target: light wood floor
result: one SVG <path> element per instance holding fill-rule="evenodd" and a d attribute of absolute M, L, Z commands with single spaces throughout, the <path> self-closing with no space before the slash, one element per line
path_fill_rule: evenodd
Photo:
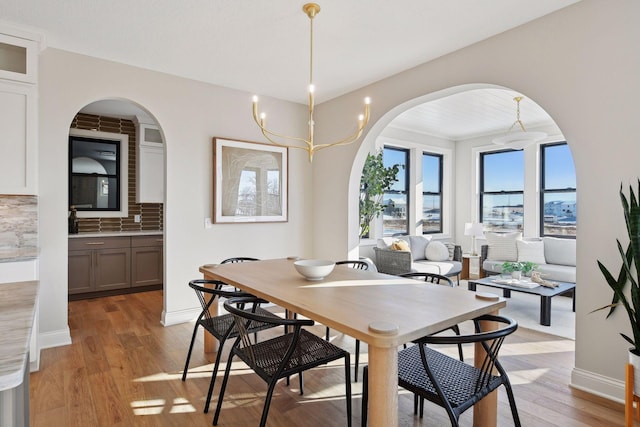
<path fill-rule="evenodd" d="M 41 371 L 31 374 L 31 420 L 33 426 L 171 426 L 212 425 L 213 408 L 208 415 L 202 412 L 215 355 L 204 356 L 202 333 L 197 339 L 186 383 L 180 379 L 194 323 L 163 327 L 159 322 L 162 305 L 162 291 L 142 293 L 80 301 L 69 302 L 69 322 L 73 344 L 41 351 Z M 512 381 L 523 426 L 623 426 L 623 406 L 569 388 L 570 373 L 574 360 L 573 341 L 520 328 L 504 345 L 501 359 Z M 331 366 L 318 368 L 305 374 L 305 395 L 299 396 L 296 380 L 288 388 L 284 382 L 279 383 L 273 398 L 268 422 L 268 426 L 346 426 L 343 367 L 339 361 Z M 251 426 L 259 423 L 266 386 L 260 379 L 241 364 L 234 362 L 219 426 Z M 426 403 L 424 421 L 413 415 L 412 396 L 401 391 L 399 399 L 400 426 L 445 426 L 449 423 L 444 410 Z M 512 421 L 505 393 L 501 391 L 499 397 L 499 426 L 511 426 Z M 354 427 L 360 424 L 361 382 L 353 385 Z M 354 340 L 332 330 L 335 343 L 353 352 Z M 472 410 L 461 417 L 461 426 L 472 426 Z M 367 363 L 366 345 L 362 345 L 361 363 Z M 217 381 L 212 406 L 214 409 L 220 382 Z M 317 325 L 316 332 L 322 336 L 324 328 Z M 222 362 L 219 376 L 220 381 L 225 368 Z"/>

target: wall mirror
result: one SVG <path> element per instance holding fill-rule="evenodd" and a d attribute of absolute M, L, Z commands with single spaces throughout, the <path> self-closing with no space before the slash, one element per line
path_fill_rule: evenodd
<path fill-rule="evenodd" d="M 86 217 L 94 216 L 97 211 L 101 216 L 127 217 L 127 199 L 128 135 L 77 129 L 71 129 L 69 136 L 69 205 L 76 208 L 79 216 Z"/>

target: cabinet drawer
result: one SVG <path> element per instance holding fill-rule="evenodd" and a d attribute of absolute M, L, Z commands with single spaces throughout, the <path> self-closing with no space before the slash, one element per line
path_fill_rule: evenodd
<path fill-rule="evenodd" d="M 159 234 L 160 235 L 138 236 L 131 236 L 131 247 L 144 247 L 163 246 L 163 235 Z"/>
<path fill-rule="evenodd" d="M 102 238 L 98 237 L 92 238 L 69 238 L 69 250 L 81 250 L 94 249 L 98 250 L 102 249 L 125 248 L 129 248 L 131 243 L 131 238 L 127 236 L 128 237 L 108 237 Z"/>

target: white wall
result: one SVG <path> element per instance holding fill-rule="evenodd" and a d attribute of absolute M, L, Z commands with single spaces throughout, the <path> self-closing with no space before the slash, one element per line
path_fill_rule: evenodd
<path fill-rule="evenodd" d="M 289 179 L 289 222 L 283 223 L 213 225 L 212 229 L 204 229 L 204 218 L 212 215 L 212 137 L 217 136 L 253 141 L 263 141 L 251 117 L 251 94 L 223 88 L 48 48 L 40 57 L 40 79 L 39 208 L 41 304 L 41 332 L 47 335 L 47 346 L 59 345 L 69 340 L 67 321 L 67 162 L 69 124 L 79 109 L 91 102 L 105 98 L 119 98 L 128 99 L 146 108 L 153 116 L 162 129 L 166 142 L 165 258 L 165 323 L 172 323 L 193 315 L 193 310 L 198 304 L 187 283 L 190 279 L 201 277 L 197 267 L 206 263 L 214 263 L 231 256 L 251 256 L 261 258 L 284 257 L 290 255 L 311 256 L 311 243 L 307 232 L 311 226 L 311 168 L 304 154 L 297 150 L 290 150 Z M 270 112 L 270 123 L 284 133 L 304 135 L 305 109 L 302 105 L 263 98 L 263 107 Z"/>
<path fill-rule="evenodd" d="M 362 143 L 363 148 L 353 145 L 320 153 L 314 161 L 313 179 L 315 222 L 314 252 L 316 256 L 329 257 L 354 250 L 357 246 L 357 183 L 366 152 L 382 129 L 405 103 L 413 103 L 416 98 L 455 86 L 478 83 L 499 85 L 521 92 L 541 105 L 554 119 L 570 145 L 576 166 L 578 211 L 576 360 L 572 381 L 574 385 L 621 399 L 627 345 L 619 335 L 619 331 L 630 332 L 622 313 L 606 321 L 603 313 L 589 314 L 593 309 L 609 302 L 611 295 L 597 267 L 596 260 L 602 260 L 606 265 L 619 266 L 615 238 L 625 240 L 625 232 L 618 194 L 620 183 L 634 183 L 639 174 L 640 145 L 637 140 L 640 128 L 638 100 L 640 93 L 640 57 L 637 46 L 640 41 L 640 27 L 636 24 L 640 11 L 640 2 L 632 0 L 618 1 L 613 5 L 599 0 L 584 0 L 579 3 L 528 24 L 402 73 L 321 105 L 316 114 L 317 132 L 329 141 L 349 132 L 347 118 L 365 94 L 372 97 L 372 123 Z"/>

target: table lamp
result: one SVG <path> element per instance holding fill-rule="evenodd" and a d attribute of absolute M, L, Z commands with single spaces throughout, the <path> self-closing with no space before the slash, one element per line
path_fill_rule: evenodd
<path fill-rule="evenodd" d="M 477 256 L 476 247 L 476 237 L 484 237 L 483 230 L 483 223 L 465 223 L 464 236 L 472 236 L 472 251 L 471 256 Z"/>

